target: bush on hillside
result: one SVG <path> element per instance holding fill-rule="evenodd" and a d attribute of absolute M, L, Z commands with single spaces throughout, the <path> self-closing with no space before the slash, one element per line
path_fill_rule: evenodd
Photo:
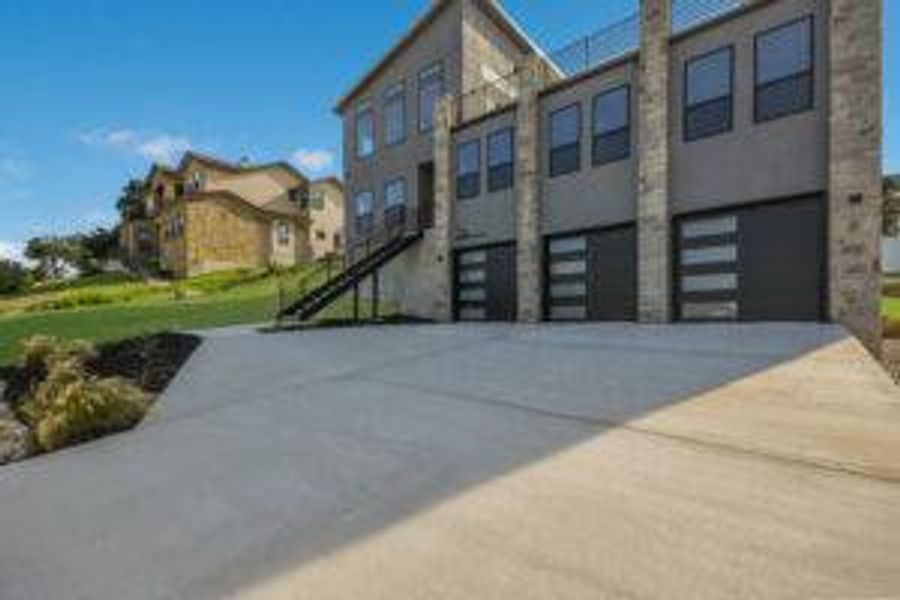
<path fill-rule="evenodd" d="M 30 276 L 27 270 L 22 264 L 15 261 L 4 259 L 0 259 L 0 296 L 21 293 L 27 290 L 30 284 Z"/>

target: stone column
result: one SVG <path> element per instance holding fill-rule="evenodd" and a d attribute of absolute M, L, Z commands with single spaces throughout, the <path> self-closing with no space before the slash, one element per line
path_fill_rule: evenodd
<path fill-rule="evenodd" d="M 455 226 L 453 189 L 452 182 L 453 172 L 452 129 L 455 124 L 455 106 L 452 96 L 446 96 L 439 100 L 435 109 L 434 144 L 434 226 L 427 234 L 425 242 L 429 247 L 428 258 L 428 283 L 432 296 L 432 318 L 438 321 L 446 322 L 453 320 L 453 279 L 452 266 L 454 230 Z"/>
<path fill-rule="evenodd" d="M 543 247 L 541 221 L 541 181 L 539 171 L 539 134 L 540 122 L 538 94 L 543 85 L 543 69 L 539 58 L 533 57 L 520 67 L 518 104 L 516 111 L 516 160 L 515 187 L 516 215 L 518 320 L 524 322 L 539 322 L 543 316 Z"/>
<path fill-rule="evenodd" d="M 833 320 L 844 325 L 877 355 L 881 352 L 881 323 L 880 316 L 881 276 L 880 259 L 882 184 L 882 0 L 830 0 L 830 53 L 829 128 L 829 233 L 830 313 Z"/>
<path fill-rule="evenodd" d="M 637 211 L 638 261 L 638 320 L 645 323 L 663 323 L 671 321 L 671 265 L 669 177 L 670 161 L 669 128 L 669 40 L 671 0 L 641 0 L 640 20 L 641 24 L 638 88 L 638 188 Z"/>

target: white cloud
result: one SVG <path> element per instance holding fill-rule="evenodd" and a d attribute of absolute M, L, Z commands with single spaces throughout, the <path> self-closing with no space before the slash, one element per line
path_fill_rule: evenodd
<path fill-rule="evenodd" d="M 332 166 L 336 155 L 327 150 L 310 150 L 301 148 L 292 155 L 293 162 L 303 169 L 315 174 L 320 173 Z"/>
<path fill-rule="evenodd" d="M 24 244 L 12 241 L 0 240 L 0 259 L 22 261 L 24 258 Z"/>
<path fill-rule="evenodd" d="M 95 130 L 77 134 L 77 139 L 84 144 L 89 146 L 104 147 L 131 154 L 135 154 L 151 161 L 163 163 L 174 163 L 180 155 L 190 149 L 192 145 L 189 138 L 165 133 L 139 132 L 129 129 L 115 129 L 113 130 Z"/>

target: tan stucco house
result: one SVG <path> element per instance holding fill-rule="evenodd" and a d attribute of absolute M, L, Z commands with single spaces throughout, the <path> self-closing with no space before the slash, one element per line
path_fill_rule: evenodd
<path fill-rule="evenodd" d="M 309 238 L 312 255 L 316 260 L 331 255 L 343 253 L 344 239 L 344 187 L 341 181 L 335 177 L 328 177 L 310 182 L 307 205 L 309 221 Z"/>
<path fill-rule="evenodd" d="M 194 152 L 187 152 L 175 169 L 155 164 L 145 178 L 145 209 L 143 218 L 126 220 L 122 226 L 121 242 L 126 256 L 130 261 L 155 261 L 161 271 L 176 277 L 184 277 L 226 269 L 262 267 L 272 265 L 291 266 L 316 257 L 310 238 L 312 211 L 309 205 L 314 194 L 329 198 L 343 208 L 343 192 L 339 183 L 326 180 L 311 182 L 285 161 L 264 164 L 234 163 Z M 332 239 L 336 233 L 329 229 Z"/>

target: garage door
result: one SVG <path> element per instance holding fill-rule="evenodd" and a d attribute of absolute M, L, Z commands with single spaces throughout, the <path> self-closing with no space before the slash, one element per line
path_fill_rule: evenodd
<path fill-rule="evenodd" d="M 547 241 L 547 254 L 548 260 L 546 297 L 548 306 L 548 318 L 555 320 L 631 321 L 636 319 L 636 241 L 635 228 L 630 226 L 615 229 L 588 233 L 575 236 L 554 237 Z"/>
<path fill-rule="evenodd" d="M 514 244 L 459 251 L 456 255 L 455 266 L 455 302 L 457 319 L 465 321 L 512 321 L 516 319 L 517 307 L 516 272 L 516 250 Z"/>
<path fill-rule="evenodd" d="M 678 222 L 676 242 L 677 257 L 676 286 L 678 315 L 684 320 L 801 321 L 820 320 L 824 317 L 825 278 L 825 223 L 824 200 L 817 196 L 682 219 Z"/>

